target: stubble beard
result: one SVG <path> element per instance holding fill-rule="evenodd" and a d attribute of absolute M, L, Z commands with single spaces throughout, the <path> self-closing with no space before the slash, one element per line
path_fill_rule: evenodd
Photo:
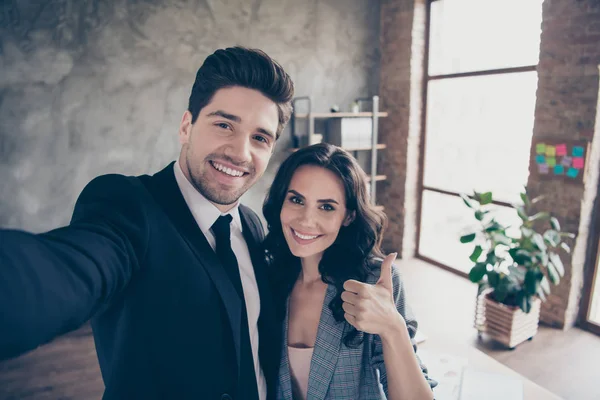
<path fill-rule="evenodd" d="M 192 183 L 196 190 L 212 203 L 226 206 L 235 204 L 244 193 L 255 183 L 254 181 L 248 182 L 238 190 L 227 190 L 220 187 L 218 183 L 211 181 L 199 168 L 196 172 L 191 166 L 188 158 L 186 161 L 188 170 L 191 178 Z M 213 168 L 207 159 L 202 162 L 209 168 Z M 254 177 L 254 171 L 249 174 Z"/>

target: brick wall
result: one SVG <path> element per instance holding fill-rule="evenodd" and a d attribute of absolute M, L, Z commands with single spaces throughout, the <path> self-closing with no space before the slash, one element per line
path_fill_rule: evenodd
<path fill-rule="evenodd" d="M 378 197 L 384 206 L 389 219 L 389 225 L 383 246 L 386 251 L 399 251 L 402 258 L 413 257 L 416 247 L 416 221 L 417 211 L 419 150 L 421 127 L 421 108 L 422 94 L 425 28 L 425 0 L 391 0 L 381 2 L 381 24 L 380 28 L 381 68 L 380 85 L 381 109 L 389 112 L 389 116 L 381 120 L 380 133 L 380 141 L 387 144 L 387 149 L 381 152 L 380 171 L 389 178 L 380 184 Z"/>
<path fill-rule="evenodd" d="M 578 233 L 571 257 L 565 257 L 566 276 L 542 308 L 542 321 L 565 328 L 572 326 L 577 318 L 583 281 L 583 274 L 593 202 L 598 192 L 598 147 L 600 138 L 593 133 L 597 131 L 596 121 L 598 109 L 598 100 L 600 53 L 600 0 L 546 0 L 543 5 L 543 19 L 538 74 L 539 78 L 533 137 L 534 141 L 548 138 L 569 140 L 582 139 L 592 143 L 592 152 L 588 162 L 585 184 L 566 184 L 561 181 L 540 181 L 531 175 L 527 185 L 533 195 L 547 194 L 542 206 L 558 215 L 563 224 L 565 230 Z"/>

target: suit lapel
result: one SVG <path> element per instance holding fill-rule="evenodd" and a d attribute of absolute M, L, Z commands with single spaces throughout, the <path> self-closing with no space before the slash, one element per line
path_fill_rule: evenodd
<path fill-rule="evenodd" d="M 222 299 L 232 329 L 239 377 L 240 369 L 240 332 L 241 310 L 241 300 L 227 274 L 221 265 L 215 253 L 198 226 L 181 193 L 174 176 L 173 162 L 149 179 L 142 179 L 146 186 L 178 229 L 184 239 L 208 274 Z"/>
<path fill-rule="evenodd" d="M 336 288 L 332 285 L 328 285 L 321 312 L 315 345 L 311 361 L 308 382 L 307 398 L 312 399 L 324 399 L 327 394 L 332 377 L 336 367 L 346 325 L 345 323 L 336 321 L 329 307 L 330 302 L 336 296 Z M 281 357 L 279 380 L 280 390 L 284 399 L 292 400 L 291 376 L 287 349 L 288 343 L 289 311 L 289 298 L 286 308 L 283 332 L 284 336 L 283 341 L 284 346 Z"/>
<path fill-rule="evenodd" d="M 329 307 L 329 304 L 336 294 L 336 288 L 332 285 L 328 285 L 326 295 L 323 303 L 315 345 L 311 362 L 309 377 L 307 398 L 316 399 L 324 399 L 327 394 L 334 371 L 338 361 L 338 357 L 346 324 L 343 322 L 337 322 L 334 317 Z"/>

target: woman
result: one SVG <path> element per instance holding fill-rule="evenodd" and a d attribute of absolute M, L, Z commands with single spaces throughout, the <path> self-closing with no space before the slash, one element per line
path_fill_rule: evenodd
<path fill-rule="evenodd" d="M 380 245 L 386 219 L 383 213 L 377 211 L 369 201 L 365 174 L 352 156 L 344 150 L 328 144 L 319 144 L 304 148 L 291 155 L 280 167 L 263 206 L 263 212 L 268 224 L 269 233 L 265 241 L 266 250 L 272 272 L 277 305 L 281 305 L 280 315 L 283 323 L 283 347 L 277 392 L 279 399 L 421 399 L 433 399 L 431 388 L 436 383 L 428 379 L 415 354 L 411 339 L 416 332 L 417 324 L 406 307 L 403 287 L 398 270 L 392 264 L 397 254 L 381 259 Z"/>

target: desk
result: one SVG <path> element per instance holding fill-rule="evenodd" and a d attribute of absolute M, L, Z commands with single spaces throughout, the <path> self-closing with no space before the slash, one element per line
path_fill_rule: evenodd
<path fill-rule="evenodd" d="M 523 382 L 523 391 L 524 395 L 523 400 L 561 400 L 561 398 L 552 393 L 531 381 L 477 349 L 468 345 L 447 341 L 431 340 L 429 339 L 418 345 L 418 349 L 424 349 L 430 352 L 440 353 L 444 353 L 468 359 L 468 366 L 473 367 L 481 371 L 492 372 L 518 378 Z M 437 377 L 432 376 L 433 380 Z"/>

